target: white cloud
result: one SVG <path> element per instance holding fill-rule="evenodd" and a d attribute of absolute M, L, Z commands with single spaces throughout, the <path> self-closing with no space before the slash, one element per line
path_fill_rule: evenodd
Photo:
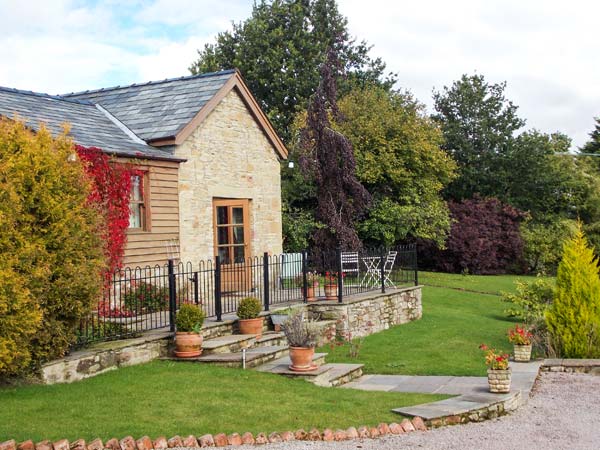
<path fill-rule="evenodd" d="M 600 65 L 597 61 L 600 45 L 597 35 L 597 19 L 600 15 L 600 4 L 583 0 L 557 1 L 523 0 L 422 0 L 418 2 L 391 2 L 387 0 L 370 0 L 367 7 L 364 0 L 338 0 L 340 12 L 347 16 L 352 34 L 374 45 L 373 56 L 382 56 L 389 69 L 399 73 L 399 87 L 408 88 L 431 109 L 432 88 L 440 89 L 465 73 L 482 73 L 491 82 L 508 81 L 507 96 L 517 104 L 528 125 L 546 132 L 561 130 L 574 138 L 577 145 L 583 144 L 594 125 L 593 116 L 600 116 Z M 249 16 L 252 8 L 252 0 L 143 0 L 124 2 L 117 0 L 86 2 L 79 0 L 28 1 L 0 0 L 0 85 L 56 93 L 186 75 L 200 48 L 220 31 Z"/>

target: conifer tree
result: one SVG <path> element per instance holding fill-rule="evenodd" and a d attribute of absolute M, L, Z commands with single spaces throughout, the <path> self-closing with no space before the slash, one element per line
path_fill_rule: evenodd
<path fill-rule="evenodd" d="M 574 237 L 565 242 L 563 249 L 563 256 L 557 272 L 557 285 L 552 306 L 546 314 L 546 322 L 556 350 L 560 356 L 570 358 L 596 358 L 600 356 L 600 278 L 598 274 L 597 260 L 583 233 L 581 222 Z"/>

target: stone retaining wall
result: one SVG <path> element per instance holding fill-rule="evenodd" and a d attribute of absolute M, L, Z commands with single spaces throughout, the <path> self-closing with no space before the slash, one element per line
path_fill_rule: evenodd
<path fill-rule="evenodd" d="M 421 286 L 408 287 L 410 288 L 394 289 L 386 293 L 370 292 L 362 295 L 345 298 L 342 304 L 329 301 L 321 301 L 309 304 L 308 309 L 314 319 L 321 320 L 335 320 L 337 324 L 337 333 L 345 337 L 359 337 L 364 336 L 388 329 L 393 326 L 405 323 L 422 318 Z"/>
<path fill-rule="evenodd" d="M 68 383 L 91 377 L 102 373 L 122 367 L 145 363 L 162 356 L 166 355 L 170 332 L 153 332 L 146 334 L 142 337 L 120 341 L 115 341 L 96 344 L 93 348 L 77 351 L 64 358 L 46 364 L 42 367 L 41 374 L 42 381 L 47 384 Z"/>

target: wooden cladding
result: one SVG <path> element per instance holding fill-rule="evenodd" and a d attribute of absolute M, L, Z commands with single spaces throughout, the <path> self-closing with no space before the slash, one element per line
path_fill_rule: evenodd
<path fill-rule="evenodd" d="M 144 173 L 144 202 L 146 210 L 144 216 L 146 222 L 143 228 L 132 228 L 128 229 L 124 258 L 124 266 L 129 267 L 166 264 L 169 257 L 177 256 L 172 254 L 173 242 L 179 243 L 178 163 L 167 161 L 143 160 L 122 160 L 121 162 L 132 165 L 139 171 Z"/>

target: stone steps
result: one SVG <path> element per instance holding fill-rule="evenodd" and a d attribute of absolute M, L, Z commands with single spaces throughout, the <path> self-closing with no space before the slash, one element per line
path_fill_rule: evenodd
<path fill-rule="evenodd" d="M 332 387 L 335 386 L 340 386 L 362 376 L 362 364 L 330 364 L 325 362 L 326 353 L 316 353 L 313 357 L 313 362 L 318 366 L 316 370 L 308 372 L 296 372 L 289 369 L 291 362 L 289 356 L 275 360 L 256 368 L 256 370 L 286 376 L 292 378 L 301 378 L 320 386 Z"/>
<path fill-rule="evenodd" d="M 262 347 L 250 348 L 245 351 L 245 368 L 253 368 L 288 355 L 289 351 L 288 346 L 264 346 Z M 243 361 L 244 355 L 241 351 L 238 352 L 202 355 L 196 358 L 189 358 L 185 361 L 200 363 L 208 363 L 224 367 L 229 367 L 242 368 L 244 364 Z"/>
<path fill-rule="evenodd" d="M 287 341 L 283 333 L 269 332 L 265 332 L 261 338 L 257 339 L 255 335 L 251 334 L 238 334 L 226 335 L 204 340 L 202 345 L 203 355 L 223 354 L 240 352 L 244 349 L 278 346 L 283 346 L 287 345 Z"/>

